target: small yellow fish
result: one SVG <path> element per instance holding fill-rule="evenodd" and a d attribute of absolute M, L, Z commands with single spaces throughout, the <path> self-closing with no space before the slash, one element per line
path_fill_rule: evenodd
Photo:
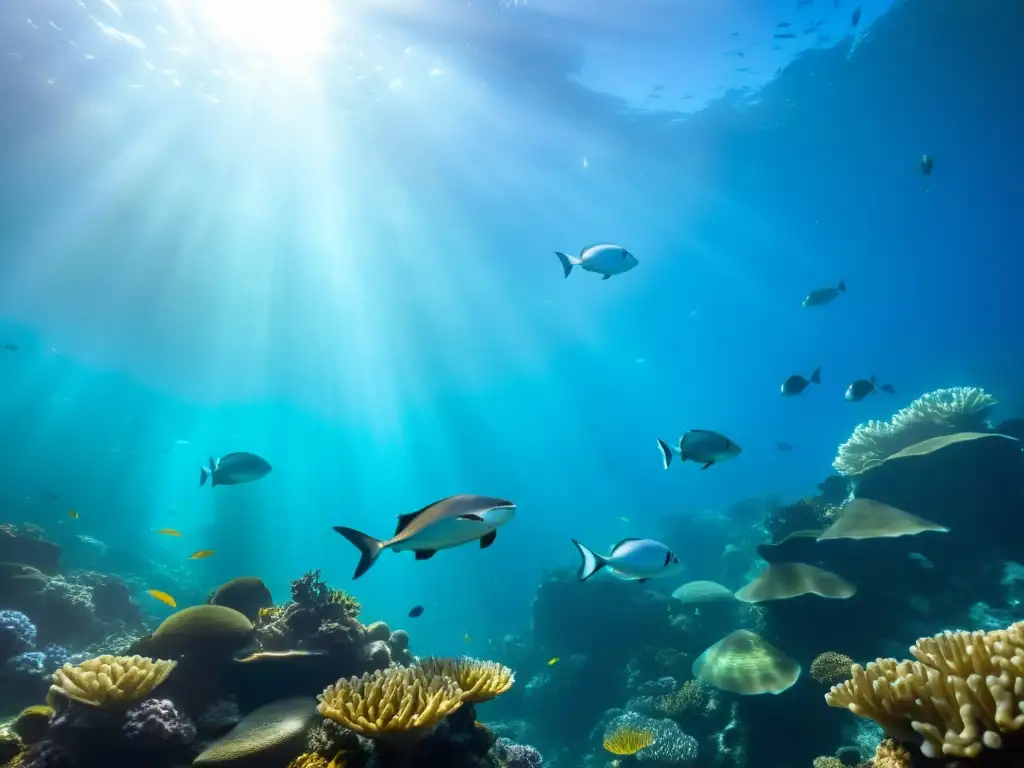
<path fill-rule="evenodd" d="M 548 666 L 553 666 L 559 662 L 560 661 L 560 657 L 552 657 L 547 663 Z"/>
<path fill-rule="evenodd" d="M 173 608 L 176 608 L 176 602 L 170 594 L 159 590 L 152 589 L 147 591 L 151 596 L 163 603 Z"/>
<path fill-rule="evenodd" d="M 72 519 L 79 519 L 79 514 L 76 510 L 72 509 L 68 509 L 67 516 Z"/>
<path fill-rule="evenodd" d="M 464 639 L 466 643 L 470 643 L 471 642 L 471 638 L 469 634 L 465 634 Z"/>
<path fill-rule="evenodd" d="M 191 560 L 196 560 L 206 558 L 211 556 L 215 554 L 216 550 L 209 549 L 207 550 L 199 550 L 192 554 L 189 558 Z"/>
<path fill-rule="evenodd" d="M 180 537 L 182 536 L 181 532 L 175 529 L 171 528 L 158 529 L 157 533 L 161 535 L 166 535 L 176 537 Z"/>

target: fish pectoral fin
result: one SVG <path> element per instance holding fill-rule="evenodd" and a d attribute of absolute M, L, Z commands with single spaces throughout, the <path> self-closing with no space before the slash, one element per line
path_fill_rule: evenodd
<path fill-rule="evenodd" d="M 705 470 L 710 467 L 714 464 L 714 461 L 709 461 L 703 465 L 702 470 Z"/>
<path fill-rule="evenodd" d="M 610 279 L 611 275 L 609 274 L 607 274 L 602 277 L 602 280 L 606 280 Z"/>
<path fill-rule="evenodd" d="M 432 558 L 436 554 L 437 550 L 415 550 L 415 560 L 426 560 Z"/>
<path fill-rule="evenodd" d="M 459 518 L 476 522 L 484 522 L 484 518 L 479 515 L 472 513 L 461 515 Z"/>
<path fill-rule="evenodd" d="M 484 536 L 480 538 L 480 548 L 484 549 L 490 546 L 495 541 L 496 537 L 496 530 L 494 530 Z"/>

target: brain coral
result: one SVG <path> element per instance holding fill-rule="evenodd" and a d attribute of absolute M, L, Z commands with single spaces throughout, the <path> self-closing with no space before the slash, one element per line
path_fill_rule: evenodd
<path fill-rule="evenodd" d="M 909 651 L 918 660 L 898 662 L 894 659 L 878 659 L 864 667 L 853 665 L 851 679 L 833 687 L 825 697 L 828 706 L 846 708 L 860 716 L 876 721 L 891 735 L 904 740 L 922 739 L 921 751 L 927 757 L 935 758 L 947 755 L 975 758 L 986 748 L 1000 749 L 1005 737 L 1024 726 L 1024 715 L 1021 711 L 1024 700 L 1024 621 L 1005 629 L 988 632 L 946 632 L 931 638 L 921 638 Z"/>
<path fill-rule="evenodd" d="M 940 389 L 924 395 L 894 415 L 889 422 L 870 421 L 857 427 L 848 441 L 839 448 L 833 467 L 842 475 L 858 475 L 900 450 L 928 439 L 963 431 L 984 431 L 988 428 L 985 419 L 988 413 L 998 402 L 981 388 L 967 387 L 955 387 L 947 389 Z"/>

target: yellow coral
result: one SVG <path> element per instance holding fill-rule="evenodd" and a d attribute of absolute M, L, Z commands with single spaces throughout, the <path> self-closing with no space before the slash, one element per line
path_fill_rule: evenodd
<path fill-rule="evenodd" d="M 635 729 L 626 727 L 618 729 L 606 735 L 603 741 L 603 748 L 613 754 L 626 756 L 633 755 L 652 744 L 654 740 L 654 735 L 652 731 L 648 730 Z"/>
<path fill-rule="evenodd" d="M 812 662 L 809 670 L 812 678 L 819 683 L 827 685 L 833 685 L 848 678 L 854 661 L 847 655 L 831 651 L 827 651 L 818 655 Z"/>
<path fill-rule="evenodd" d="M 288 768 L 328 768 L 329 764 L 328 760 L 316 752 L 301 754 L 289 763 Z"/>
<path fill-rule="evenodd" d="M 1024 621 L 1005 629 L 988 632 L 946 632 L 931 638 L 921 638 L 909 651 L 919 660 L 898 662 L 894 659 L 878 659 L 864 667 L 855 664 L 851 669 L 852 679 L 835 686 L 825 696 L 827 705 L 846 708 L 858 715 L 878 722 L 889 734 L 904 740 L 923 738 L 921 750 L 925 756 L 935 758 L 947 755 L 976 758 L 984 748 L 1002 748 L 1003 736 L 1024 727 L 1021 705 L 1024 701 Z"/>
<path fill-rule="evenodd" d="M 812 762 L 813 768 L 846 768 L 845 765 L 839 758 L 832 756 L 818 756 Z"/>
<path fill-rule="evenodd" d="M 319 703 L 317 710 L 323 716 L 361 735 L 372 738 L 389 735 L 426 733 L 462 705 L 462 692 L 455 680 L 449 677 L 429 674 L 419 667 L 392 667 L 356 678 L 341 679 L 326 688 L 318 697 Z"/>
<path fill-rule="evenodd" d="M 48 700 L 62 695 L 90 706 L 113 709 L 124 708 L 142 699 L 163 682 L 177 665 L 176 661 L 154 659 L 140 656 L 127 657 L 104 655 L 83 662 L 77 666 L 66 664 L 53 674 Z"/>
<path fill-rule="evenodd" d="M 886 739 L 879 743 L 876 747 L 875 755 L 872 761 L 873 768 L 910 768 L 910 755 L 908 751 L 904 749 L 895 741 L 891 739 Z"/>
<path fill-rule="evenodd" d="M 515 676 L 512 670 L 496 662 L 487 662 L 467 657 L 456 659 L 430 658 L 420 661 L 419 665 L 428 676 L 446 676 L 456 681 L 462 690 L 462 701 L 476 703 L 490 700 L 508 691 L 515 683 Z"/>

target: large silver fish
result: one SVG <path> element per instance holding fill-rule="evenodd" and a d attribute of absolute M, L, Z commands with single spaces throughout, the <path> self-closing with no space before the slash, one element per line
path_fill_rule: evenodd
<path fill-rule="evenodd" d="M 743 450 L 729 438 L 719 433 L 708 430 L 695 429 L 687 432 L 681 437 L 677 446 L 671 446 L 659 438 L 657 442 L 663 458 L 663 465 L 665 469 L 669 468 L 673 454 L 679 456 L 682 461 L 692 461 L 704 464 L 702 469 L 706 469 L 714 464 L 737 456 Z"/>
<path fill-rule="evenodd" d="M 581 269 L 603 275 L 603 280 L 607 280 L 612 276 L 626 272 L 638 265 L 638 260 L 625 248 L 619 245 L 603 243 L 587 245 L 582 249 L 578 257 L 572 256 L 562 252 L 554 252 L 562 264 L 565 278 L 569 276 L 574 266 L 580 266 Z"/>
<path fill-rule="evenodd" d="M 430 559 L 438 550 L 450 548 L 478 540 L 481 548 L 489 547 L 495 540 L 497 528 L 512 519 L 517 508 L 513 502 L 497 498 L 474 495 L 456 495 L 435 502 L 415 512 L 399 515 L 396 531 L 392 538 L 382 541 L 352 528 L 337 526 L 333 529 L 359 549 L 361 556 L 353 577 L 358 578 L 374 564 L 383 550 L 402 551 L 414 551 L 417 560 Z"/>
<path fill-rule="evenodd" d="M 269 474 L 272 469 L 271 465 L 263 458 L 254 454 L 245 452 L 234 452 L 217 459 L 210 457 L 208 467 L 201 467 L 199 484 L 201 488 L 210 479 L 212 488 L 221 485 L 233 485 L 255 481 Z"/>
<path fill-rule="evenodd" d="M 648 539 L 627 538 L 622 540 L 613 547 L 607 556 L 598 555 L 575 539 L 571 540 L 580 553 L 582 560 L 578 574 L 579 580 L 584 581 L 606 566 L 612 574 L 623 580 L 634 580 L 642 583 L 652 578 L 660 578 L 674 575 L 681 571 L 683 567 L 678 558 L 667 546 L 657 541 Z"/>

